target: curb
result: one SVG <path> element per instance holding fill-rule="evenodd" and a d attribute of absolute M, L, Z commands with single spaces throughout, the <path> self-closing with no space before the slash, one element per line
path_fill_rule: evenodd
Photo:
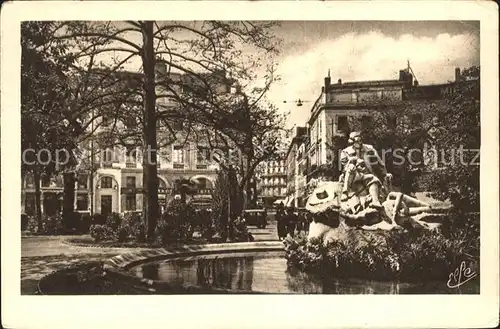
<path fill-rule="evenodd" d="M 83 248 L 102 249 L 114 249 L 118 250 L 131 249 L 141 250 L 150 249 L 155 249 L 157 248 L 151 247 L 145 247 L 125 246 L 106 246 L 95 244 L 77 243 L 73 242 L 70 240 L 64 240 L 60 243 L 70 246 Z"/>
<path fill-rule="evenodd" d="M 104 262 L 103 268 L 105 275 L 114 280 L 121 282 L 125 282 L 134 287 L 137 291 L 141 291 L 145 294 L 151 293 L 155 294 L 171 290 L 174 286 L 167 282 L 141 278 L 127 272 L 127 269 L 131 267 L 146 261 L 156 261 L 162 259 L 168 259 L 200 255 L 208 255 L 216 253 L 231 253 L 255 251 L 284 251 L 284 244 L 280 241 L 272 242 L 252 242 L 230 243 L 210 244 L 194 246 L 187 245 L 179 248 L 139 250 L 113 257 Z M 247 291 L 240 291 L 218 288 L 207 288 L 189 285 L 182 287 L 184 294 L 260 294 L 265 292 Z"/>
<path fill-rule="evenodd" d="M 229 243 L 210 244 L 200 245 L 186 245 L 181 247 L 171 248 L 146 249 L 134 251 L 113 257 L 104 262 L 104 269 L 107 270 L 112 269 L 119 270 L 123 270 L 136 264 L 148 260 L 152 260 L 163 259 L 192 256 L 202 254 L 223 253 L 264 250 L 279 251 L 284 250 L 284 244 L 280 241 L 275 241 L 273 242 L 251 242 Z"/>

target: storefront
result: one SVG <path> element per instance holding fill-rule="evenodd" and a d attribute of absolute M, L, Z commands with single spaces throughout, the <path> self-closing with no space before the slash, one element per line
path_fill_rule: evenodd
<path fill-rule="evenodd" d="M 118 181 L 114 177 L 110 175 L 104 175 L 98 178 L 95 193 L 95 212 L 103 215 L 107 215 L 114 212 L 120 212 L 119 197 Z"/>

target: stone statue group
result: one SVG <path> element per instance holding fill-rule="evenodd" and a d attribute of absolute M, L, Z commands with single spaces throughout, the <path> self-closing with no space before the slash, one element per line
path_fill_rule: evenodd
<path fill-rule="evenodd" d="M 392 184 L 392 175 L 387 171 L 384 163 L 373 146 L 363 143 L 360 133 L 354 132 L 349 135 L 349 146 L 342 150 L 340 160 L 342 171 L 338 181 L 323 181 L 319 183 L 308 200 L 306 207 L 313 214 L 326 214 L 331 217 L 337 216 L 343 225 L 371 230 L 390 230 L 397 227 L 409 228 L 417 226 L 430 229 L 440 225 L 441 209 L 434 207 L 427 203 L 410 196 L 394 191 Z"/>

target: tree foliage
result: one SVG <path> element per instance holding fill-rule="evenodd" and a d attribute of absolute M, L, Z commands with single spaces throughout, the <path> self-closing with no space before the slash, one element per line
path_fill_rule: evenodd
<path fill-rule="evenodd" d="M 80 79 L 74 85 L 75 100 L 81 105 L 67 114 L 70 122 L 79 121 L 85 130 L 90 125 L 94 127 L 97 119 L 110 119 L 114 123 L 100 128 L 99 141 L 107 146 L 116 143 L 128 146 L 141 140 L 143 151 L 152 149 L 152 155 L 144 151 L 143 167 L 145 200 L 144 205 L 145 217 L 148 222 L 148 232 L 152 233 L 158 208 L 157 193 L 157 123 L 161 122 L 166 126 L 167 134 L 166 144 L 171 144 L 180 136 L 173 130 L 172 123 L 184 120 L 188 137 L 192 128 L 198 129 L 202 127 L 217 131 L 228 123 L 237 122 L 236 130 L 246 130 L 242 121 L 235 120 L 239 114 L 231 112 L 229 116 L 221 116 L 221 111 L 231 98 L 226 88 L 235 80 L 248 82 L 254 80 L 262 61 L 259 56 L 267 56 L 275 53 L 277 44 L 269 30 L 277 23 L 269 22 L 229 22 L 215 21 L 193 22 L 163 22 L 141 21 L 113 22 L 87 22 L 71 21 L 48 24 L 53 35 L 53 40 L 67 45 L 70 50 L 66 58 L 74 63 L 71 67 L 78 77 L 86 77 L 83 81 L 94 81 L 96 86 L 89 87 Z M 138 82 L 130 86 L 123 77 L 125 63 L 138 58 L 142 66 L 132 80 Z M 137 124 L 137 129 L 123 129 L 118 122 L 127 123 Z M 244 46 L 256 50 L 243 53 Z M 263 93 L 270 86 L 266 83 Z M 248 146 L 249 138 L 243 143 Z M 102 78 L 96 78 L 101 73 Z"/>
<path fill-rule="evenodd" d="M 481 143 L 480 124 L 480 69 L 477 65 L 463 70 L 460 81 L 455 91 L 446 101 L 447 106 L 438 109 L 441 120 L 439 126 L 433 133 L 433 143 L 438 155 L 438 159 L 442 158 L 444 162 L 440 170 L 433 171 L 427 181 L 427 185 L 435 197 L 450 200 L 456 209 L 462 212 L 479 212 L 480 201 L 479 194 L 479 177 L 480 173 L 479 158 L 479 152 Z"/>
<path fill-rule="evenodd" d="M 42 175 L 51 176 L 64 169 L 71 168 L 76 164 L 75 153 L 78 133 L 66 118 L 64 113 L 69 106 L 68 97 L 69 93 L 68 82 L 68 72 L 71 61 L 66 58 L 67 47 L 61 43 L 51 42 L 51 32 L 50 25 L 43 22 L 29 21 L 21 25 L 21 155 L 21 172 L 33 174 L 35 187 L 35 204 L 38 223 L 40 229 L 42 224 L 41 212 L 40 181 Z"/>

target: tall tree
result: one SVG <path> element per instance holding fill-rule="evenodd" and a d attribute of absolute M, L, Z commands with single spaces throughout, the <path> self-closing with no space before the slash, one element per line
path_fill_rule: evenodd
<path fill-rule="evenodd" d="M 223 72 L 224 77 L 231 75 L 236 78 L 251 79 L 251 68 L 258 66 L 260 58 L 254 59 L 249 56 L 242 56 L 241 47 L 245 45 L 271 53 L 275 50 L 276 44 L 269 31 L 276 23 L 234 22 L 207 21 L 203 22 L 174 22 L 129 21 L 125 22 L 61 22 L 54 32 L 56 40 L 66 40 L 74 50 L 71 57 L 79 63 L 74 69 L 90 71 L 97 56 L 101 57 L 100 63 L 111 73 L 119 71 L 128 60 L 137 57 L 141 59 L 142 72 L 141 77 L 142 91 L 135 95 L 143 100 L 141 129 L 142 145 L 145 156 L 143 160 L 144 189 L 145 201 L 144 213 L 148 228 L 148 236 L 152 239 L 158 216 L 156 150 L 157 145 L 156 124 L 158 119 L 168 123 L 181 117 L 185 108 L 180 101 L 183 97 L 179 95 L 179 87 L 193 85 L 193 80 L 200 85 L 205 92 L 196 95 L 211 102 L 221 94 L 207 78 Z M 155 77 L 155 63 L 159 59 L 167 66 L 168 70 L 161 78 Z M 193 78 L 191 82 L 173 80 L 170 73 L 171 69 Z M 131 103 L 127 101 L 126 109 L 138 104 L 136 99 Z M 181 105 L 173 108 L 166 103 L 176 102 Z M 109 62 L 109 54 L 119 59 Z M 82 116 L 88 117 L 89 113 L 81 113 Z M 101 58 L 107 54 L 107 62 Z M 168 101 L 156 102 L 161 99 Z"/>
<path fill-rule="evenodd" d="M 285 128 L 284 130 L 285 117 L 272 104 L 262 101 L 262 97 L 255 98 L 242 92 L 237 92 L 238 97 L 230 102 L 218 107 L 217 116 L 205 117 L 205 125 L 218 128 L 215 133 L 205 130 L 205 135 L 212 148 L 217 148 L 225 151 L 223 167 L 231 176 L 234 171 L 235 176 L 236 188 L 245 192 L 248 201 L 251 194 L 251 182 L 254 177 L 258 165 L 265 161 L 278 160 L 283 152 Z M 263 96 L 268 89 L 259 91 Z M 196 118 L 203 118 L 200 114 Z"/>
<path fill-rule="evenodd" d="M 76 132 L 65 118 L 64 113 L 67 106 L 68 84 L 67 74 L 70 62 L 64 56 L 67 49 L 63 43 L 50 43 L 52 35 L 50 30 L 44 22 L 24 22 L 21 26 L 21 45 L 22 49 L 21 68 L 21 124 L 22 172 L 27 173 L 32 173 L 34 178 L 36 214 L 40 230 L 42 224 L 40 183 L 42 175 L 50 176 L 63 169 L 74 165 L 73 151 L 76 146 L 75 140 Z"/>
<path fill-rule="evenodd" d="M 447 199 L 451 201 L 455 209 L 462 213 L 479 212 L 480 204 L 479 186 L 480 170 L 479 162 L 480 158 L 481 135 L 480 128 L 480 66 L 473 66 L 463 70 L 460 80 L 453 93 L 446 99 L 446 106 L 440 107 L 436 109 L 438 121 L 435 128 L 431 131 L 433 145 L 440 169 L 433 171 L 426 182 L 429 190 L 433 191 L 434 196 L 443 200 Z"/>

